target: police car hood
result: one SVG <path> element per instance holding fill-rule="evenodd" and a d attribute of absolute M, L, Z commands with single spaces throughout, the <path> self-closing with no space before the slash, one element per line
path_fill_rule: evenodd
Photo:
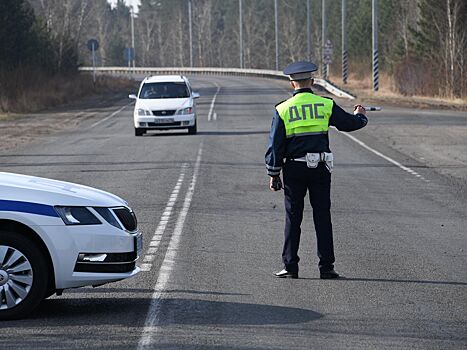
<path fill-rule="evenodd" d="M 76 206 L 96 206 L 109 207 L 127 205 L 125 201 L 119 197 L 107 192 L 90 187 L 72 183 L 44 178 L 17 174 L 0 172 L 0 200 L 9 200 L 29 202 L 49 205 Z"/>
<path fill-rule="evenodd" d="M 136 109 L 143 109 L 151 111 L 166 110 L 178 110 L 184 108 L 191 107 L 191 100 L 188 96 L 188 98 L 161 99 L 138 99 L 136 105 Z"/>

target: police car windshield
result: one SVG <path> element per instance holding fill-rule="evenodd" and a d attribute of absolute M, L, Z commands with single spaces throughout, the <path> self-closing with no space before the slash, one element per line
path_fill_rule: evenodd
<path fill-rule="evenodd" d="M 185 83 L 181 82 L 161 82 L 159 83 L 148 83 L 144 84 L 142 88 L 140 93 L 139 98 L 144 99 L 159 99 L 182 98 L 189 98 L 189 92 Z"/>

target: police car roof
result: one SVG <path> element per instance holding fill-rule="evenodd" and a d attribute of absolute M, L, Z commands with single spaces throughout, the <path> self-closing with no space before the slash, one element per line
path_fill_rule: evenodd
<path fill-rule="evenodd" d="M 179 75 L 159 75 L 157 76 L 151 76 L 146 78 L 144 82 L 147 83 L 167 82 L 185 82 L 186 80 L 187 79 L 183 76 Z"/>

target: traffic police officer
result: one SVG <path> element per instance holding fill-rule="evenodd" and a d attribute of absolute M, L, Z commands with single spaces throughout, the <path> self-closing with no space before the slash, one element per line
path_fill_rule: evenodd
<path fill-rule="evenodd" d="M 320 278 L 325 279 L 339 278 L 339 274 L 334 269 L 335 262 L 330 208 L 331 204 L 330 197 L 331 174 L 333 163 L 333 157 L 329 147 L 328 131 L 330 126 L 335 126 L 338 130 L 348 132 L 363 128 L 368 122 L 365 109 L 360 105 L 355 106 L 354 114 L 347 113 L 331 99 L 315 95 L 311 89 L 313 84 L 312 73 L 318 69 L 312 62 L 300 61 L 291 64 L 284 69 L 284 74 L 289 76 L 294 92 L 292 97 L 276 105 L 276 111 L 272 121 L 268 147 L 265 157 L 266 166 L 270 177 L 270 189 L 276 191 L 282 188 L 280 173 L 282 169 L 284 186 L 286 215 L 285 238 L 282 255 L 284 269 L 274 274 L 277 278 L 298 278 L 298 268 L 299 258 L 298 253 L 304 205 L 304 198 L 308 189 L 313 215 L 314 224 L 316 232 L 319 262 Z"/>

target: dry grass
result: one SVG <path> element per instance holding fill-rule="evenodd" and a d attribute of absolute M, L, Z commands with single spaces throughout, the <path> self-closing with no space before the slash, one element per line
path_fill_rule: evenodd
<path fill-rule="evenodd" d="M 26 69 L 9 72 L 0 72 L 0 118 L 4 119 L 15 113 L 26 113 L 35 112 L 52 107 L 81 99 L 87 96 L 125 89 L 133 88 L 135 83 L 131 80 L 123 78 L 99 77 L 94 85 L 91 76 L 87 75 L 73 74 L 48 76 L 44 72 Z"/>
<path fill-rule="evenodd" d="M 357 96 L 358 100 L 370 103 L 381 103 L 393 105 L 424 108 L 444 108 L 460 110 L 467 110 L 467 98 L 453 98 L 433 96 L 405 96 L 397 92 L 395 81 L 393 77 L 385 73 L 380 73 L 379 86 L 379 91 L 374 92 L 373 89 L 371 76 L 367 75 L 363 77 L 355 75 L 350 75 L 346 85 L 342 84 L 342 79 L 340 75 L 331 75 L 331 81 L 348 91 Z"/>

